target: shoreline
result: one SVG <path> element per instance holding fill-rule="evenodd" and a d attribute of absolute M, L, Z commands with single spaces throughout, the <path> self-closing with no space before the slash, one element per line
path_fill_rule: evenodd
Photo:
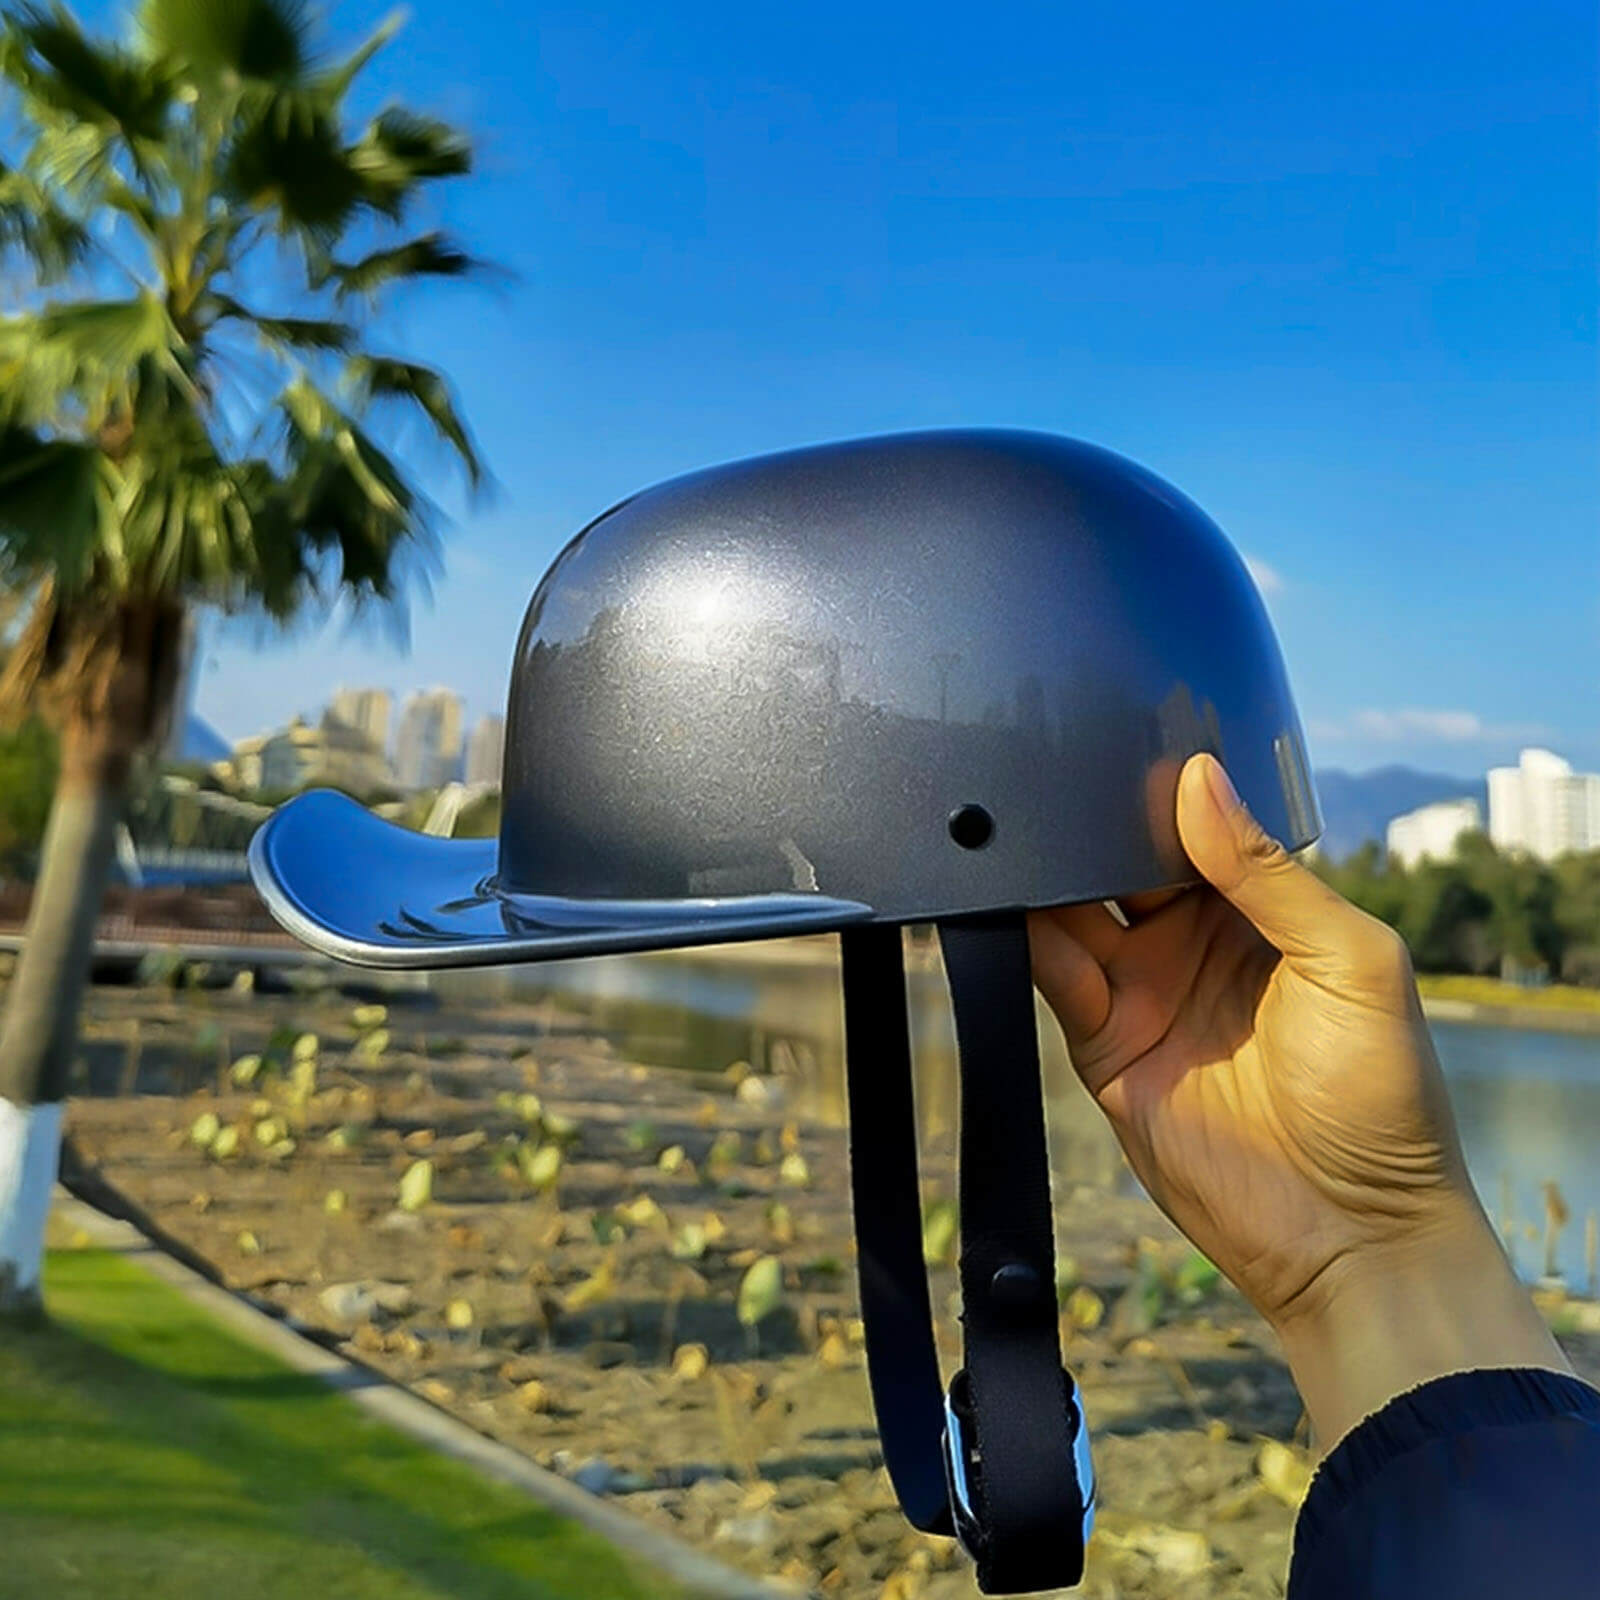
<path fill-rule="evenodd" d="M 1600 1037 L 1600 994 L 1556 986 L 1555 994 L 1577 996 L 1576 1000 L 1527 1001 L 1522 994 L 1549 994 L 1550 990 L 1521 991 L 1494 981 L 1423 973 L 1417 981 L 1425 1015 L 1433 1021 Z M 754 943 L 653 952 L 646 959 L 683 964 L 809 968 L 838 966 L 837 948 L 828 936 L 800 936 Z M 932 971 L 938 964 L 935 944 L 915 943 L 907 951 L 907 971 Z M 1452 991 L 1468 986 L 1477 992 L 1469 996 Z"/>
<path fill-rule="evenodd" d="M 1428 1020 L 1600 1038 L 1600 992 L 1563 985 L 1528 990 L 1493 979 L 1454 974 L 1419 974 L 1416 982 Z M 806 971 L 838 970 L 838 946 L 831 935 L 819 934 L 641 952 L 625 959 L 673 966 Z M 376 988 L 432 988 L 426 974 L 377 974 L 320 957 L 285 940 L 284 947 L 205 943 L 205 931 L 197 930 L 197 939 L 161 940 L 162 953 L 175 962 L 243 969 L 258 967 L 322 969 L 336 986 L 342 977 L 379 978 Z M 940 964 L 935 941 L 914 938 L 906 949 L 907 972 L 935 972 Z M 102 962 L 135 962 L 148 946 L 104 937 L 96 942 L 96 957 Z M 21 943 L 21 934 L 0 928 L 0 980 L 5 979 Z M 394 982 L 403 975 L 410 983 Z"/>
<path fill-rule="evenodd" d="M 1600 1038 L 1600 1015 L 1555 1009 L 1480 1003 L 1423 994 L 1423 1012 L 1430 1022 L 1440 1021 L 1495 1028 L 1546 1032 Z"/>
<path fill-rule="evenodd" d="M 1556 1004 L 1519 1003 L 1511 999 L 1468 998 L 1439 991 L 1425 982 L 1419 985 L 1424 1013 L 1430 1022 L 1437 1021 L 1600 1038 L 1600 1004 L 1594 1009 Z"/>

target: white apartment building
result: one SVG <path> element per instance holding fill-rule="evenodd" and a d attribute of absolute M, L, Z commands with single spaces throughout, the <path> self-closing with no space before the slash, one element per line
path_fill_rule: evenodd
<path fill-rule="evenodd" d="M 1389 823 L 1386 834 L 1386 851 L 1409 870 L 1425 860 L 1445 861 L 1453 858 L 1461 835 L 1482 830 L 1482 815 L 1476 799 L 1464 797 L 1429 804 L 1395 818 Z"/>
<path fill-rule="evenodd" d="M 464 778 L 465 784 L 499 787 L 501 781 L 504 745 L 504 718 L 498 715 L 486 713 L 476 724 L 468 742 Z"/>
<path fill-rule="evenodd" d="M 330 714 L 342 724 L 361 733 L 378 753 L 387 750 L 391 702 L 389 691 L 378 688 L 340 688 L 334 695 L 328 707 Z"/>
<path fill-rule="evenodd" d="M 1532 748 L 1521 751 L 1518 766 L 1492 769 L 1488 774 L 1490 838 L 1497 848 L 1549 861 L 1566 852 L 1600 849 L 1600 774 L 1576 774 L 1568 762 L 1547 750 Z"/>
<path fill-rule="evenodd" d="M 258 788 L 275 794 L 293 793 L 308 787 L 331 785 L 361 796 L 389 787 L 390 776 L 386 759 L 362 731 L 345 723 L 329 711 L 316 726 L 296 716 L 287 727 L 261 739 L 258 759 Z M 236 747 L 236 761 L 243 747 Z"/>
<path fill-rule="evenodd" d="M 409 695 L 402 708 L 395 748 L 395 773 L 401 788 L 409 790 L 436 789 L 458 777 L 462 751 L 462 702 L 460 696 L 447 689 L 438 688 Z"/>

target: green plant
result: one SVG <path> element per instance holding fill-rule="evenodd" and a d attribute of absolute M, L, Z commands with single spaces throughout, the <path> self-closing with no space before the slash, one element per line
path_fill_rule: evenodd
<path fill-rule="evenodd" d="M 958 1242 L 958 1213 L 955 1203 L 946 1197 L 935 1200 L 928 1208 L 924 1216 L 923 1239 L 924 1262 L 932 1266 L 947 1266 L 953 1263 Z"/>
<path fill-rule="evenodd" d="M 543 1144 L 534 1149 L 525 1144 L 518 1147 L 517 1156 L 519 1169 L 524 1180 L 536 1193 L 548 1193 L 555 1189 L 562 1170 L 563 1160 L 561 1148 L 554 1144 Z"/>
<path fill-rule="evenodd" d="M 761 1321 L 784 1302 L 782 1264 L 776 1256 L 762 1254 L 746 1269 L 736 1294 L 736 1316 L 745 1330 L 750 1353 L 755 1356 L 759 1351 L 758 1328 Z"/>
<path fill-rule="evenodd" d="M 422 1159 L 412 1163 L 402 1175 L 398 1189 L 398 1208 L 407 1212 L 418 1212 L 425 1208 L 432 1199 L 434 1168 L 431 1159 Z"/>
<path fill-rule="evenodd" d="M 631 1151 L 637 1153 L 649 1153 L 654 1157 L 658 1144 L 658 1135 L 654 1124 L 645 1118 L 630 1122 L 624 1133 L 624 1144 Z"/>

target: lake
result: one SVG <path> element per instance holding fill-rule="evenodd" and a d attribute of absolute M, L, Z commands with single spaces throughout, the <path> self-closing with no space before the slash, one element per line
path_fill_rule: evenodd
<path fill-rule="evenodd" d="M 739 1059 L 787 1080 L 795 1109 L 837 1124 L 844 1120 L 842 1008 L 832 942 L 807 938 L 736 955 L 712 949 L 434 975 L 433 984 L 445 1001 L 549 995 L 579 1009 L 631 1059 L 696 1070 L 720 1070 Z M 1435 1021 L 1431 1026 L 1447 1078 L 1470 1171 L 1492 1219 L 1514 1224 L 1510 1245 L 1518 1271 L 1531 1282 L 1544 1270 L 1545 1181 L 1558 1183 L 1572 1217 L 1559 1239 L 1557 1266 L 1577 1292 L 1587 1288 L 1583 1225 L 1589 1212 L 1600 1212 L 1600 1037 Z M 953 1159 L 956 1104 L 956 1050 L 943 979 L 932 946 L 911 942 L 908 987 L 923 1139 L 931 1172 L 941 1174 Z M 1065 1181 L 1139 1190 L 1102 1118 L 1070 1069 L 1058 1027 L 1040 1004 L 1042 1055 L 1050 1102 L 1052 1151 Z"/>
<path fill-rule="evenodd" d="M 1550 1179 L 1559 1185 L 1572 1217 L 1562 1235 L 1557 1265 L 1572 1286 L 1585 1288 L 1584 1218 L 1600 1208 L 1600 1037 L 1435 1021 L 1431 1026 L 1447 1078 L 1469 1167 L 1489 1214 L 1503 1223 L 1507 1198 L 1519 1227 L 1513 1255 L 1522 1276 L 1532 1279 L 1542 1271 L 1545 1210 L 1541 1184 Z M 1529 1223 L 1539 1230 L 1539 1242 L 1525 1236 Z"/>

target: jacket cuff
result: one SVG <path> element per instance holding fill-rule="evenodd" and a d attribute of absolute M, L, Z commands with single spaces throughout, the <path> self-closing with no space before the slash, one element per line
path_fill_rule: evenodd
<path fill-rule="evenodd" d="M 1510 1367 L 1466 1370 L 1439 1376 L 1391 1399 L 1347 1433 L 1318 1466 L 1295 1522 L 1294 1561 L 1302 1562 L 1325 1531 L 1335 1523 L 1347 1505 L 1389 1463 L 1437 1438 L 1482 1427 L 1537 1422 L 1564 1415 L 1600 1424 L 1600 1390 L 1577 1377 L 1544 1368 Z"/>

